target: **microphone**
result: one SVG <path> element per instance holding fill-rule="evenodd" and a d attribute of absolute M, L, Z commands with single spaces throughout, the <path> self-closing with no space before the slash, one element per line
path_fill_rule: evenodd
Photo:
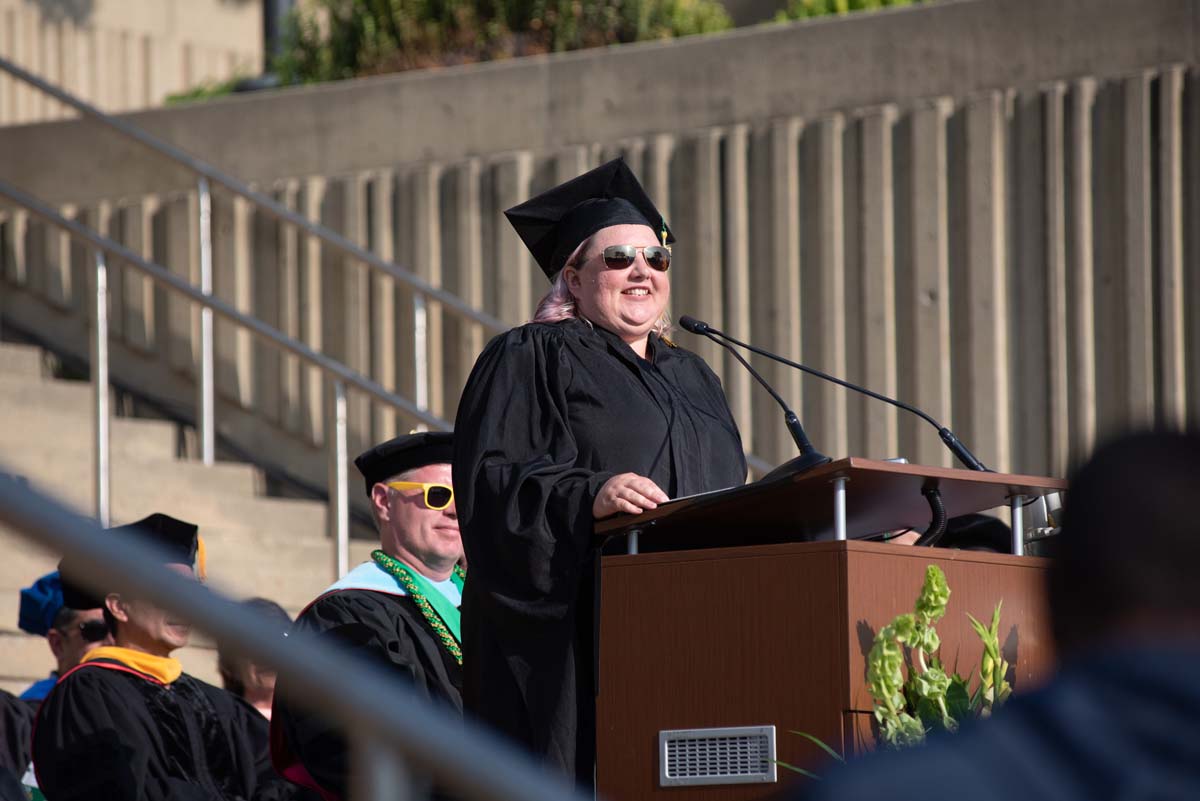
<path fill-rule="evenodd" d="M 688 331 L 709 337 L 715 341 L 714 335 L 746 349 L 752 352 L 815 376 L 905 410 L 923 419 L 937 429 L 941 439 L 947 447 L 967 468 L 977 471 L 990 472 L 966 446 L 949 428 L 943 426 L 925 412 L 913 406 L 785 358 L 773 353 L 741 341 L 703 322 L 684 315 L 679 322 Z"/>
<path fill-rule="evenodd" d="M 685 315 L 679 319 L 679 324 L 687 331 L 707 337 L 730 352 L 766 390 L 783 410 L 785 423 L 799 450 L 801 455 L 773 470 L 768 477 L 772 477 L 785 473 L 790 474 L 802 472 L 830 462 L 830 458 L 816 450 L 808 438 L 797 415 L 768 383 L 742 356 L 728 344 L 713 336 L 713 332 L 706 323 Z"/>

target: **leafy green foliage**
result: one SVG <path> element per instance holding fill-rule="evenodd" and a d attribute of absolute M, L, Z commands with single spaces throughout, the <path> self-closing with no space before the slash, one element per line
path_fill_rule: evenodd
<path fill-rule="evenodd" d="M 787 21 L 842 14 L 866 10 L 876 10 L 880 8 L 913 5 L 924 0 L 788 0 L 787 6 L 776 15 L 776 21 Z"/>
<path fill-rule="evenodd" d="M 944 616 L 950 593 L 944 574 L 936 565 L 930 565 L 912 613 L 901 614 L 877 633 L 867 660 L 867 682 L 874 702 L 873 711 L 885 744 L 894 748 L 921 743 L 930 730 L 955 731 L 966 718 L 988 715 L 1012 693 L 1005 676 L 1009 666 L 1000 652 L 999 632 L 1001 604 L 997 604 L 988 627 L 967 615 L 984 646 L 979 672 L 979 686 L 973 694 L 970 690 L 969 681 L 956 674 L 948 674 L 936 655 L 941 643 L 934 626 Z"/>
<path fill-rule="evenodd" d="M 238 75 L 225 81 L 214 83 L 206 83 L 178 93 L 168 95 L 165 100 L 165 105 L 171 106 L 208 100 L 229 95 L 233 92 L 235 87 L 245 76 Z"/>
<path fill-rule="evenodd" d="M 313 12 L 293 12 L 285 34 L 285 50 L 274 66 L 284 84 L 333 80 L 426 67 L 464 63 L 719 31 L 732 25 L 718 0 L 316 0 Z"/>

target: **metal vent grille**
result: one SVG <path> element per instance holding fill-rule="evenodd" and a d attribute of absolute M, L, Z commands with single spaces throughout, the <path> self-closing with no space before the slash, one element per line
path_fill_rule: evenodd
<path fill-rule="evenodd" d="M 774 725 L 661 731 L 659 735 L 660 765 L 660 786 L 711 785 L 754 783 L 772 783 L 776 781 L 776 746 Z"/>

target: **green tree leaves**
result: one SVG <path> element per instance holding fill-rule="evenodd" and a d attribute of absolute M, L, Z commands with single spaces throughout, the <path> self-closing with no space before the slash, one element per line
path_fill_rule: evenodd
<path fill-rule="evenodd" d="M 286 31 L 284 52 L 273 66 L 284 84 L 325 81 L 425 67 L 474 62 L 523 55 L 562 51 L 725 30 L 732 24 L 719 0 L 315 0 L 312 10 L 293 12 Z"/>

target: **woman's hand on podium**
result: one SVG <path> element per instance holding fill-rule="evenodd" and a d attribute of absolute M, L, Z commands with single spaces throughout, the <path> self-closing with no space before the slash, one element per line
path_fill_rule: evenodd
<path fill-rule="evenodd" d="M 651 479 L 634 473 L 621 473 L 607 480 L 596 495 L 593 505 L 593 515 L 596 520 L 621 512 L 631 514 L 639 514 L 648 509 L 655 509 L 658 504 L 667 502 L 670 498 Z"/>

